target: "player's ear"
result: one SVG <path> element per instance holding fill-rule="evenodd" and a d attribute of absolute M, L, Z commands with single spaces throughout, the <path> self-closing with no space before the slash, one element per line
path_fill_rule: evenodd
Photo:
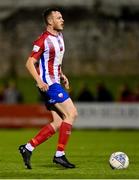
<path fill-rule="evenodd" d="M 48 25 L 52 25 L 52 23 L 53 21 L 51 16 L 49 16 L 47 20 L 48 24 Z"/>

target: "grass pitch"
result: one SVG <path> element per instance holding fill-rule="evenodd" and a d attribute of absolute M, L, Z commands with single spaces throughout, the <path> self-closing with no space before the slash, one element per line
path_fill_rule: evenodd
<path fill-rule="evenodd" d="M 52 159 L 55 152 L 57 141 L 58 136 L 57 135 L 53 137 L 46 142 L 41 145 L 33 152 L 32 161 L 32 170 L 25 169 L 21 158 L 17 149 L 19 145 L 25 143 L 38 132 L 38 129 L 28 129 L 12 130 L 8 130 L 0 129 L 0 136 L 1 137 L 0 144 L 0 178 L 5 179 L 90 179 L 104 179 L 135 179 L 139 178 L 139 131 L 105 130 L 73 130 L 73 132 L 68 145 L 66 153 L 70 161 L 76 164 L 77 168 L 73 169 L 65 169 L 56 165 L 52 163 Z M 111 154 L 116 151 L 121 151 L 125 152 L 129 156 L 130 164 L 128 169 L 122 170 L 112 170 L 109 165 L 108 161 Z"/>

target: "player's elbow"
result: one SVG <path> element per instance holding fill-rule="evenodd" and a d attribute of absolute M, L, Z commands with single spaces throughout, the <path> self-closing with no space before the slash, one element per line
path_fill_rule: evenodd
<path fill-rule="evenodd" d="M 34 59 L 31 57 L 29 57 L 26 62 L 25 67 L 29 70 L 31 66 L 35 64 Z"/>
<path fill-rule="evenodd" d="M 30 62 L 30 58 L 28 58 L 28 60 L 26 62 L 25 66 L 28 70 Z"/>

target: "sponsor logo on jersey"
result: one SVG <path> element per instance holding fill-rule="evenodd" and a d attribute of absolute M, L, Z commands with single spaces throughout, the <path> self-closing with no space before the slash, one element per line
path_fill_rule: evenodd
<path fill-rule="evenodd" d="M 36 52 L 38 52 L 40 48 L 40 47 L 36 45 L 33 46 L 33 51 Z"/>

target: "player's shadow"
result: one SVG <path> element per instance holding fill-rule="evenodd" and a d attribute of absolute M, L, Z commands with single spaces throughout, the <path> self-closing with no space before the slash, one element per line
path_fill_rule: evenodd
<path fill-rule="evenodd" d="M 38 167 L 42 167 L 55 169 L 60 170 L 69 170 L 69 168 L 61 167 L 63 166 L 56 164 L 52 164 L 49 163 L 45 164 L 39 164 Z M 79 167 L 74 168 L 77 169 Z"/>
<path fill-rule="evenodd" d="M 45 164 L 41 164 L 37 165 L 39 167 L 45 167 L 52 168 L 56 165 L 49 163 Z"/>

